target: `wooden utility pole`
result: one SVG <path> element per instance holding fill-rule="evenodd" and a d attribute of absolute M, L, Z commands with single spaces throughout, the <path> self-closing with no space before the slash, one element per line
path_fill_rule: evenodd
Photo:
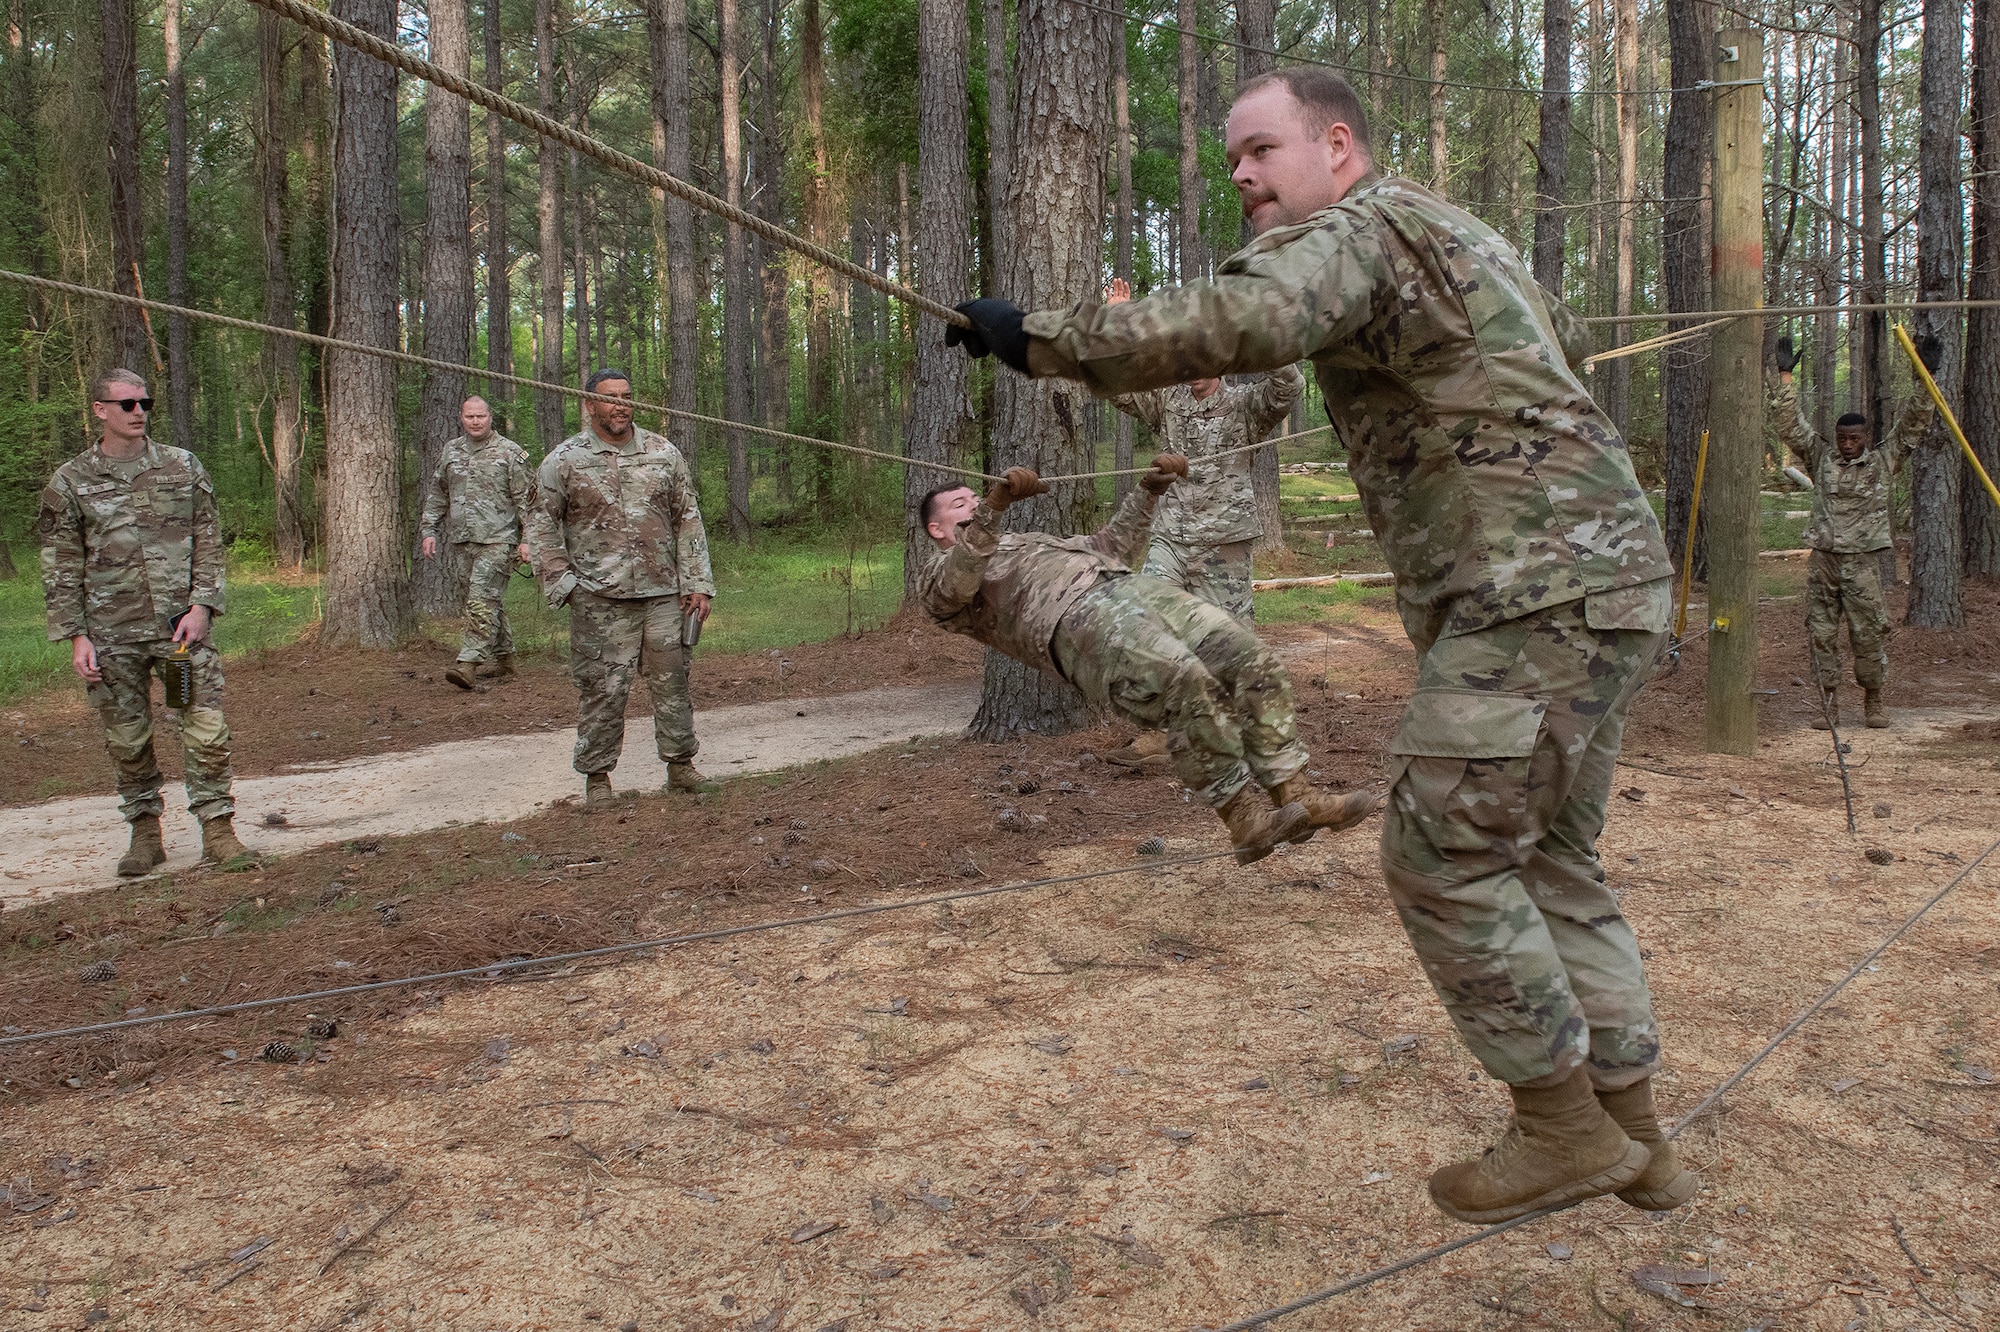
<path fill-rule="evenodd" d="M 1709 752 L 1752 754 L 1756 749 L 1757 565 L 1760 457 L 1762 445 L 1762 317 L 1750 317 L 1723 326 L 1712 337 L 1711 443 L 1706 501 L 1710 630 L 1705 743 Z M 1763 304 L 1763 239 L 1762 38 L 1756 31 L 1738 28 L 1720 31 L 1714 77 L 1716 84 L 1713 189 L 1712 309 L 1759 309 Z"/>

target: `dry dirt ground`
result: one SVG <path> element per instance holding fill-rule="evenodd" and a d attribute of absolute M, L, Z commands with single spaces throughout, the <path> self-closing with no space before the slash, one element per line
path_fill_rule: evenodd
<path fill-rule="evenodd" d="M 297 1008 L 0 1051 L 1 1324 L 11 1327 L 268 1327 L 863 1329 L 1212 1327 L 1462 1232 L 1423 1198 L 1423 1175 L 1498 1133 L 1506 1101 L 1457 1045 L 1378 888 L 1369 825 L 1241 869 L 1224 862 L 1147 873 L 1134 844 L 1161 834 L 1170 857 L 1219 847 L 1219 827 L 1164 778 L 1116 778 L 1090 755 L 1123 737 L 1101 732 L 1004 746 L 939 741 L 733 784 L 698 801 L 634 800 L 613 817 L 572 813 L 309 852 L 250 874 L 192 876 L 0 914 L 0 1015 L 25 1029 L 272 994 L 1090 869 L 1131 866 L 1131 875 L 672 949 L 531 981 L 443 985 L 327 1005 L 339 1032 L 315 1043 Z M 1840 1329 L 2000 1326 L 2000 864 L 1989 860 L 1682 1140 L 1704 1192 L 1668 1218 L 1599 1199 L 1276 1325 L 1280 1327 Z M 1982 589 L 1967 631 L 1895 635 L 1896 727 L 1850 735 L 1860 834 L 1847 834 L 1827 736 L 1805 729 L 1795 602 L 1768 612 L 1763 740 L 1751 759 L 1700 753 L 1701 654 L 1642 695 L 1603 853 L 1647 949 L 1670 1060 L 1659 1090 L 1669 1115 L 1690 1107 L 2000 834 L 1998 599 Z M 1317 768 L 1334 785 L 1371 781 L 1412 667 L 1387 618 L 1370 612 L 1292 650 Z M 291 1042 L 297 1063 L 256 1058 L 271 1039 Z M 117 978 L 88 984 L 78 970 L 108 958 Z"/>

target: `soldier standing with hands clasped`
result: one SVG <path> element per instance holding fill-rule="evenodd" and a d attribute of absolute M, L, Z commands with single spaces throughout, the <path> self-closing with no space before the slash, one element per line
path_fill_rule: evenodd
<path fill-rule="evenodd" d="M 448 537 L 469 569 L 465 609 L 467 624 L 456 663 L 444 673 L 447 682 L 471 691 L 481 666 L 489 666 L 493 679 L 513 677 L 513 641 L 503 602 L 516 561 L 529 558 L 523 535 L 523 516 L 532 503 L 533 488 L 526 450 L 494 431 L 490 406 L 475 395 L 465 400 L 460 415 L 464 433 L 447 443 L 431 483 L 420 526 L 424 558 L 436 558 L 440 523 L 449 512 Z"/>
<path fill-rule="evenodd" d="M 694 638 L 707 618 L 714 590 L 705 532 L 690 467 L 668 439 L 634 426 L 629 378 L 622 370 L 599 369 L 585 387 L 612 400 L 585 399 L 585 428 L 549 453 L 539 471 L 536 502 L 528 518 L 529 551 L 550 607 L 570 606 L 573 677 L 580 697 L 574 768 L 586 776 L 585 809 L 594 812 L 610 807 L 610 775 L 622 751 L 626 705 L 635 674 L 644 676 L 652 700 L 659 757 L 668 765 L 668 791 L 697 791 L 706 785 L 693 763 L 697 748 L 686 675 Z"/>
<path fill-rule="evenodd" d="M 997 299 L 960 306 L 976 327 L 946 335 L 1030 375 L 1071 377 L 1106 395 L 1310 360 L 1397 586 L 1399 613 L 1420 656 L 1418 680 L 1392 748 L 1391 792 L 1381 840 L 1384 879 L 1411 941 L 1462 1038 L 1491 1075 L 1511 1086 L 1515 1123 L 1492 1151 L 1433 1173 L 1431 1198 L 1457 1219 L 1482 1224 L 1609 1192 L 1642 1209 L 1669 1209 L 1692 1198 L 1697 1183 L 1662 1137 L 1650 1091 L 1661 1048 L 1636 937 L 1609 889 L 1596 850 L 1628 707 L 1665 646 L 1672 568 L 1621 437 L 1570 368 L 1580 352 L 1569 312 L 1539 289 L 1516 251 L 1490 228 L 1417 184 L 1376 171 L 1359 98 L 1338 76 L 1302 65 L 1247 82 L 1227 117 L 1227 157 L 1256 239 L 1208 279 L 1131 302 L 1028 313 Z"/>
<path fill-rule="evenodd" d="M 219 655 L 209 639 L 212 619 L 224 611 L 224 557 L 212 481 L 192 452 L 152 442 L 145 429 L 152 402 L 140 375 L 115 369 L 93 383 L 91 411 L 103 430 L 97 443 L 56 470 L 42 495 L 39 528 L 49 638 L 71 642 L 73 667 L 103 725 L 131 842 L 116 871 L 122 877 L 144 876 L 166 860 L 160 825 L 163 777 L 154 750 L 151 686 L 156 669 L 190 673 L 193 695 L 178 706 L 189 810 L 201 824 L 204 862 L 229 863 L 250 854 L 234 833 L 229 734 L 221 707 L 223 678 Z"/>

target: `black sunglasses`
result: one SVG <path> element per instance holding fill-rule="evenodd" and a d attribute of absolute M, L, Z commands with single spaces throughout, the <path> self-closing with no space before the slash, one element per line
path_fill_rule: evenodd
<path fill-rule="evenodd" d="M 141 411 L 150 412 L 153 407 L 153 399 L 149 397 L 133 398 L 127 398 L 118 399 L 102 399 L 94 401 L 109 404 L 115 404 L 128 414 L 136 408 Z"/>

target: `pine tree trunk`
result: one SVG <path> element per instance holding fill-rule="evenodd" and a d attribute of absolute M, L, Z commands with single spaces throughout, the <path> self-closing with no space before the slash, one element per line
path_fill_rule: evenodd
<path fill-rule="evenodd" d="M 791 361 L 788 263 L 785 250 L 766 241 L 762 246 L 761 390 L 763 423 L 772 429 L 789 430 Z M 761 216 L 775 224 L 787 225 L 785 153 L 785 135 L 781 119 L 779 47 L 784 21 L 783 0 L 765 0 L 765 31 L 760 63 L 761 103 L 760 148 Z M 784 440 L 772 440 L 779 504 L 789 506 L 793 498 L 790 444 Z"/>
<path fill-rule="evenodd" d="M 699 315 L 692 206 L 681 200 L 656 191 L 654 204 L 656 235 L 668 340 L 668 407 L 689 413 L 697 410 Z M 684 180 L 690 174 L 689 77 L 685 0 L 645 0 L 652 65 L 651 93 L 656 166 Z M 692 425 L 678 419 L 667 422 L 670 432 L 699 480 L 698 436 Z"/>
<path fill-rule="evenodd" d="M 1622 316 L 1632 314 L 1635 271 L 1635 206 L 1629 202 L 1637 193 L 1637 95 L 1638 25 L 1636 0 L 1615 0 L 1615 61 L 1618 162 L 1616 200 L 1614 313 Z M 1602 405 L 1621 434 L 1629 438 L 1632 358 L 1619 358 L 1603 366 L 1604 389 Z M 1628 325 L 1616 325 L 1610 345 L 1619 347 L 1631 339 Z"/>
<path fill-rule="evenodd" d="M 564 383 L 564 279 L 562 225 L 563 212 L 562 179 L 565 149 L 545 139 L 538 141 L 539 185 L 537 200 L 540 300 L 540 330 L 538 335 L 536 378 L 553 383 Z M 555 119 L 562 113 L 557 99 L 557 0 L 535 0 L 535 16 L 538 110 Z M 563 395 L 548 391 L 535 392 L 537 437 L 543 453 L 552 449 L 565 438 L 566 409 Z"/>
<path fill-rule="evenodd" d="M 470 163 L 471 141 L 469 104 L 459 96 L 425 85 L 425 174 L 426 220 L 423 241 L 423 355 L 459 364 L 470 363 L 473 290 L 470 236 Z M 459 418 L 468 387 L 463 372 L 424 371 L 416 433 L 420 484 L 427 487 L 449 440 L 460 433 Z M 434 559 L 424 559 L 420 549 L 413 551 L 412 601 L 418 614 L 435 617 L 458 611 L 461 579 L 466 575 L 452 543 L 442 542 Z M 428 0 L 430 59 L 461 78 L 470 78 L 468 0 Z"/>
<path fill-rule="evenodd" d="M 1881 43 L 1883 33 L 1881 0 L 1858 0 L 1855 25 L 1856 67 L 1855 110 L 1859 125 L 1861 171 L 1862 281 L 1859 303 L 1880 304 L 1886 299 L 1886 249 L 1883 219 L 1886 207 L 1882 171 L 1883 142 L 1879 103 Z M 1886 314 L 1881 311 L 1863 311 L 1857 316 L 1861 350 L 1860 382 L 1855 391 L 1858 409 L 1879 429 L 1887 428 L 1885 389 Z"/>
<path fill-rule="evenodd" d="M 1197 19 L 1195 0 L 1178 0 L 1178 72 L 1177 95 L 1178 121 L 1179 246 L 1181 279 L 1183 283 L 1206 275 L 1208 264 L 1200 223 L 1207 189 L 1199 158 L 1199 44 L 1195 34 Z"/>
<path fill-rule="evenodd" d="M 1012 172 L 1012 97 L 1007 54 L 1007 0 L 983 0 L 982 9 L 984 58 L 987 88 L 987 136 L 988 144 L 987 187 L 990 204 L 991 254 L 986 261 L 994 278 L 1007 271 L 1005 263 L 1008 219 L 1000 202 L 1005 197 Z"/>
<path fill-rule="evenodd" d="M 264 284 L 264 322 L 283 328 L 295 328 L 294 292 L 286 246 L 290 223 L 288 153 L 292 130 L 286 114 L 285 41 L 284 19 L 267 11 L 259 11 L 256 23 L 260 95 L 256 145 Z M 270 444 L 274 504 L 273 549 L 279 564 L 295 569 L 302 567 L 306 552 L 302 486 L 302 434 L 299 344 L 286 338 L 265 338 L 260 351 L 266 384 L 274 400 Z"/>
<path fill-rule="evenodd" d="M 1275 46 L 1276 0 L 1238 0 L 1238 39 L 1249 49 L 1238 50 L 1238 88 L 1273 68 L 1275 61 L 1265 53 Z M 1254 547 L 1255 553 L 1273 553 L 1285 550 L 1280 492 L 1279 451 L 1274 447 L 1251 454 L 1253 496 L 1262 532 Z M 1245 218 L 1240 232 L 1245 245 L 1253 234 Z M 1128 422 L 1123 413 L 1118 413 L 1121 424 Z"/>
<path fill-rule="evenodd" d="M 1427 0 L 1426 10 L 1430 41 L 1430 130 L 1429 134 L 1431 187 L 1441 195 L 1448 190 L 1449 159 L 1446 138 L 1446 117 L 1447 99 L 1444 81 L 1447 69 L 1446 28 L 1443 0 Z"/>
<path fill-rule="evenodd" d="M 1920 302 L 1957 300 L 1960 296 L 1963 203 L 1959 172 L 1959 128 L 1964 99 L 1963 0 L 1925 0 L 1920 81 L 1921 123 L 1918 152 L 1919 177 L 1917 298 Z M 1960 505 L 1961 455 L 1945 421 L 1936 419 L 1910 457 L 1911 523 L 1911 577 L 1906 619 L 1913 627 L 1954 628 L 1962 624 Z M 1963 371 L 1961 310 L 1916 310 L 1912 330 L 1920 349 L 1935 347 L 1934 375 L 1947 402 L 1957 408 Z"/>
<path fill-rule="evenodd" d="M 1567 230 L 1566 189 L 1570 130 L 1570 55 L 1573 38 L 1573 7 L 1570 0 L 1543 0 L 1543 91 L 1539 105 L 1539 140 L 1536 152 L 1536 182 L 1537 206 L 1532 245 L 1532 265 L 1536 280 L 1552 294 L 1563 295 L 1564 244 Z"/>
<path fill-rule="evenodd" d="M 322 642 L 329 647 L 390 648 L 400 643 L 407 629 L 407 598 L 398 538 L 399 480 L 394 363 L 380 357 L 332 350 L 327 357 L 327 564 Z M 333 239 L 334 337 L 384 348 L 397 346 L 398 255 L 396 110 L 398 78 L 393 67 L 338 45 L 334 57 L 338 125 L 333 151 L 334 206 L 337 225 Z M 333 15 L 388 41 L 397 35 L 394 0 L 334 0 Z"/>
<path fill-rule="evenodd" d="M 584 167 L 580 154 L 570 149 L 564 153 L 565 167 L 566 218 L 570 229 L 571 307 L 575 357 L 579 383 L 597 368 L 592 349 L 591 309 L 592 305 L 591 247 L 586 240 L 591 204 L 590 194 L 583 184 Z M 576 70 L 576 54 L 572 46 L 564 49 L 560 73 L 567 93 L 567 123 L 579 133 L 588 133 L 587 104 L 590 96 Z"/>
<path fill-rule="evenodd" d="M 824 123 L 824 29 L 818 0 L 800 0 L 800 103 L 810 158 L 805 203 L 809 239 L 830 249 L 834 243 L 831 165 Z M 837 431 L 835 391 L 837 366 L 833 329 L 833 292 L 826 274 L 815 272 L 808 282 L 809 313 L 804 434 L 831 439 Z M 831 472 L 827 457 L 808 458 L 814 502 L 824 505 L 831 501 Z"/>
<path fill-rule="evenodd" d="M 1134 192 L 1127 33 L 1123 0 L 1117 0 L 1118 18 L 1114 20 L 1112 84 L 1116 200 L 1114 211 L 1114 275 L 1130 284 L 1134 270 Z M 1122 411 L 1114 414 L 1114 469 L 1123 470 L 1133 467 L 1134 432 L 1132 419 Z M 1137 480 L 1131 476 L 1114 477 L 1114 500 L 1121 503 Z M 1238 11 L 1265 4 L 1268 0 L 1251 0 Z"/>
<path fill-rule="evenodd" d="M 1713 137 L 1712 94 L 1696 85 L 1713 77 L 1716 8 L 1708 3 L 1667 5 L 1672 93 L 1663 148 L 1661 267 L 1666 307 L 1687 313 L 1708 307 L 1709 244 L 1704 206 L 1704 169 Z M 1659 353 L 1666 446 L 1666 535 L 1671 557 L 1678 563 L 1685 550 L 1700 436 L 1707 418 L 1710 383 L 1707 340 L 1696 339 L 1668 346 Z M 1695 575 L 1705 577 L 1705 547 L 1698 540 L 1695 547 Z M 1670 322 L 1668 331 L 1688 327 L 1695 320 Z"/>
<path fill-rule="evenodd" d="M 1968 298 L 1974 301 L 2000 301 L 2000 0 L 1973 0 L 1972 125 L 1973 162 L 1972 245 Z M 1964 428 L 1989 477 L 2000 478 L 2000 308 L 1968 310 Z M 1962 482 L 1961 523 L 1963 569 L 1969 576 L 2000 577 L 2000 511 L 1976 476 L 1967 475 Z"/>
<path fill-rule="evenodd" d="M 724 416 L 732 422 L 748 422 L 751 415 L 751 376 L 752 268 L 743 228 L 733 223 L 725 223 L 723 344 Z M 718 0 L 720 35 L 720 164 L 725 202 L 741 208 L 743 176 L 740 101 L 739 21 L 737 0 Z M 740 430 L 727 431 L 727 477 L 728 529 L 732 539 L 746 543 L 750 538 L 748 437 Z"/>
<path fill-rule="evenodd" d="M 486 206 L 485 251 L 487 291 L 487 363 L 489 370 L 506 374 L 516 374 L 514 361 L 506 181 L 506 119 L 490 112 L 486 116 Z M 504 91 L 506 79 L 502 41 L 501 0 L 484 0 L 484 84 L 495 91 Z M 510 421 L 515 394 L 513 387 L 492 381 L 488 389 L 496 415 L 510 434 L 519 428 Z"/>
<path fill-rule="evenodd" d="M 919 190 L 916 245 L 921 258 L 917 274 L 920 292 L 943 302 L 966 290 L 971 272 L 967 220 L 973 207 L 968 153 L 968 104 L 969 16 L 964 0 L 920 0 L 918 11 L 918 74 Z M 924 316 L 916 321 L 915 377 L 904 431 L 908 458 L 956 465 L 966 456 L 976 421 L 969 389 L 969 362 L 962 352 L 944 345 L 944 324 Z M 914 595 L 934 548 L 917 514 L 918 501 L 930 489 L 956 480 L 929 469 L 905 466 L 903 487 L 906 516 L 904 572 L 905 596 Z"/>
<path fill-rule="evenodd" d="M 109 212 L 113 290 L 135 296 L 140 286 L 138 268 L 144 257 L 141 199 L 146 172 L 142 157 L 137 105 L 137 66 L 134 0 L 100 0 L 102 81 L 108 129 Z M 140 310 L 119 305 L 110 307 L 113 352 L 117 365 L 146 376 L 152 368 L 148 335 Z"/>
<path fill-rule="evenodd" d="M 1013 119 L 1016 153 L 1003 206 L 1012 240 L 1001 287 L 1028 310 L 1062 307 L 1097 294 L 1100 275 L 1104 182 L 1101 169 L 1109 126 L 1104 91 L 1110 70 L 1114 18 L 1056 0 L 1022 0 L 1017 10 L 1017 53 L 1021 68 L 1036 71 L 1036 79 L 1023 81 Z M 1093 471 L 1091 448 L 1082 428 L 1091 398 L 1081 387 L 1058 379 L 1032 381 L 1002 370 L 995 386 L 994 470 L 1021 463 L 1048 474 Z M 1056 735 L 1088 724 L 1092 713 L 1076 690 L 1055 678 L 989 651 L 982 700 L 969 734 L 990 742 L 1028 731 Z M 1056 483 L 1053 493 L 1009 509 L 1009 526 L 1066 535 L 1088 530 L 1097 520 L 1094 482 Z"/>
<path fill-rule="evenodd" d="M 1832 108 L 1832 126 L 1825 159 L 1825 172 L 1829 182 L 1827 195 L 1835 214 L 1822 219 L 1821 235 L 1825 238 L 1819 262 L 1814 304 L 1831 305 L 1841 302 L 1849 275 L 1847 264 L 1847 176 L 1850 118 L 1842 107 Z M 1833 423 L 1840 411 L 1836 405 L 1836 374 L 1840 315 L 1831 311 L 1819 317 L 1813 350 L 1815 427 L 1821 438 L 1832 438 Z M 1850 49 L 1846 41 L 1835 41 L 1833 79 L 1835 87 L 1848 87 L 1851 66 Z"/>
<path fill-rule="evenodd" d="M 163 0 L 162 13 L 168 152 L 166 183 L 168 263 L 168 301 L 178 305 L 190 305 L 188 211 L 189 166 L 186 86 L 183 65 L 180 0 Z M 189 320 L 183 315 L 168 315 L 168 397 L 171 413 L 173 445 L 184 448 L 195 448 L 194 399 Z"/>

